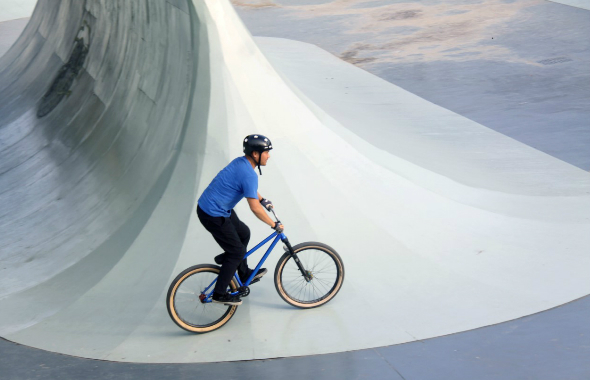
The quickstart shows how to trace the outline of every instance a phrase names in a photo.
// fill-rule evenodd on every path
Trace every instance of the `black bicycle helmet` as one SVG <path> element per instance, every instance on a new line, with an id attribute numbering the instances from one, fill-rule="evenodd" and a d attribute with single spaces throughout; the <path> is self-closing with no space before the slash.
<path id="1" fill-rule="evenodd" d="M 243 144 L 243 151 L 245 155 L 254 158 L 252 155 L 253 152 L 259 152 L 261 156 L 261 154 L 265 151 L 273 150 L 271 141 L 266 137 L 262 135 L 257 134 L 253 134 L 245 137 Z M 260 159 L 260 155 L 256 163 L 259 170 L 261 176 Z"/>

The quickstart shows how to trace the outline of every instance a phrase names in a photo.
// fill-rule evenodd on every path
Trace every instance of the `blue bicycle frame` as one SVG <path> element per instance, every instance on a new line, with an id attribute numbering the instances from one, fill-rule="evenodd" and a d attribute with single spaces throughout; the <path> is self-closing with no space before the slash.
<path id="1" fill-rule="evenodd" d="M 237 273 L 233 275 L 240 287 L 249 286 L 256 275 L 280 239 L 282 241 L 287 241 L 287 236 L 283 233 L 273 232 L 273 233 L 249 251 L 246 254 L 244 258 L 248 257 L 254 252 L 274 238 L 274 240 L 264 255 L 261 259 L 256 267 L 245 282 L 242 282 Z M 216 278 L 203 292 L 206 296 L 205 303 L 209 303 L 212 302 L 211 297 L 213 293 L 213 288 L 217 280 Z M 231 295 L 235 295 L 239 293 L 238 291 L 230 293 Z"/>

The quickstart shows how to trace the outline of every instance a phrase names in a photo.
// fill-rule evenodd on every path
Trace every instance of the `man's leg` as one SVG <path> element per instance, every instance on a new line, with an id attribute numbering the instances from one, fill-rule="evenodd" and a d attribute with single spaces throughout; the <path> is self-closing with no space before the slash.
<path id="1" fill-rule="evenodd" d="M 224 294 L 227 292 L 227 288 L 232 278 L 243 259 L 246 252 L 246 248 L 242 243 L 237 231 L 230 218 L 217 217 L 213 217 L 207 214 L 198 207 L 197 213 L 200 220 L 203 225 L 212 235 L 216 241 L 225 252 L 225 256 L 215 288 L 215 293 Z"/>
<path id="2" fill-rule="evenodd" d="M 248 226 L 239 219 L 236 212 L 233 210 L 231 211 L 230 220 L 234 226 L 241 242 L 243 246 L 247 248 L 250 238 L 250 230 Z M 237 269 L 241 278 L 245 277 L 249 272 L 246 257 L 239 264 Z"/>
<path id="3" fill-rule="evenodd" d="M 231 214 L 230 219 L 232 223 L 235 227 L 239 237 L 244 247 L 247 247 L 250 239 L 250 231 L 247 225 L 240 220 L 233 209 Z M 247 264 L 247 260 L 246 258 L 239 264 L 238 269 L 238 273 L 242 281 L 246 281 L 252 270 L 250 270 Z M 254 279 L 263 277 L 267 272 L 266 268 L 261 268 Z"/>

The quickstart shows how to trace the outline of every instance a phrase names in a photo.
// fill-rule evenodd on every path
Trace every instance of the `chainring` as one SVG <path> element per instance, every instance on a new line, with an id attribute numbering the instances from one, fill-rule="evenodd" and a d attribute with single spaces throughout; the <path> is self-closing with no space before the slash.
<path id="1" fill-rule="evenodd" d="M 247 297 L 250 293 L 250 288 L 247 286 L 243 286 L 239 288 L 238 289 L 238 295 L 241 297 Z"/>

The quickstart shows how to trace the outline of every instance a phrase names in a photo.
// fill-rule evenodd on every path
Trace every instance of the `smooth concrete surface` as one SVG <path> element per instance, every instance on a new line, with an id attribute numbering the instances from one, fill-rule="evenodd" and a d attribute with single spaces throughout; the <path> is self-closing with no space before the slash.
<path id="1" fill-rule="evenodd" d="M 195 14 L 178 2 L 149 8 L 177 16 L 165 26 L 146 26 L 145 32 L 161 37 L 162 29 L 179 28 L 166 35 L 185 36 L 184 43 L 167 41 L 179 67 L 160 67 L 154 61 L 137 59 L 160 73 L 181 73 L 183 67 L 195 76 L 162 86 L 172 95 L 162 101 L 186 131 L 169 135 L 171 124 L 147 116 L 146 127 L 166 125 L 165 137 L 175 136 L 176 153 L 150 145 L 139 167 L 127 167 L 117 160 L 101 160 L 98 154 L 74 162 L 54 187 L 102 203 L 116 202 L 105 217 L 86 227 L 88 239 L 74 229 L 59 236 L 73 242 L 44 248 L 45 261 L 27 255 L 29 247 L 2 243 L 3 296 L 0 300 L 0 330 L 6 339 L 46 350 L 78 356 L 116 361 L 173 363 L 242 360 L 336 352 L 415 341 L 477 328 L 521 317 L 577 299 L 590 293 L 586 275 L 590 266 L 586 253 L 590 237 L 590 175 L 582 171 L 431 103 L 334 58 L 314 46 L 276 39 L 260 41 L 268 58 L 261 53 L 227 1 L 194 2 Z M 318 240 L 334 246 L 342 255 L 347 269 L 347 281 L 338 297 L 322 308 L 298 311 L 280 301 L 269 278 L 257 285 L 231 322 L 216 332 L 195 337 L 180 330 L 169 320 L 164 303 L 167 284 L 179 271 L 194 263 L 209 262 L 219 249 L 194 217 L 194 200 L 220 168 L 240 153 L 241 138 L 254 130 L 272 137 L 275 150 L 261 180 L 260 192 L 274 201 L 291 241 Z M 73 23 L 70 34 L 75 37 L 80 25 L 63 9 L 34 14 L 21 40 L 0 60 L 0 67 L 17 68 L 5 57 L 20 58 L 35 35 L 34 21 L 47 26 L 42 18 L 63 14 Z M 33 211 L 48 205 L 34 197 L 36 185 L 19 186 L 20 175 L 0 177 L 2 192 Z M 106 12 L 96 3 L 88 2 L 97 25 L 109 24 L 109 17 L 118 17 L 122 39 L 145 40 L 126 33 L 126 21 L 142 25 L 142 18 L 125 19 L 127 12 Z M 86 192 L 77 192 L 77 165 L 87 170 L 90 163 L 98 181 L 114 188 L 101 201 L 99 187 L 80 187 Z M 105 60 L 95 58 L 93 46 L 102 46 L 104 54 L 121 58 L 125 48 L 110 50 L 115 43 L 91 43 L 99 28 L 94 27 L 84 73 Z M 269 234 L 241 204 L 237 212 L 252 227 L 253 241 Z M 151 73 L 117 76 L 117 89 L 152 79 Z M 67 52 L 67 39 L 59 34 L 37 44 L 50 53 L 56 46 Z M 33 64 L 29 81 L 44 89 L 53 78 Z M 130 108 L 121 102 L 111 102 L 114 122 L 137 120 L 125 113 Z M 74 198 L 61 202 L 71 206 L 52 213 L 60 217 L 86 211 Z M 48 233 L 56 222 L 34 217 L 35 233 Z M 313 84 L 314 75 L 329 72 L 337 85 Z M 58 124 L 67 114 L 69 97 L 51 115 Z M 7 216 L 1 236 L 11 236 L 19 225 Z M 123 186 L 110 177 L 121 170 L 135 177 Z M 103 146 L 102 139 L 85 138 L 91 153 Z M 178 111 L 178 100 L 187 97 L 186 90 L 193 96 L 184 113 Z M 95 231 L 106 231 L 107 242 L 93 247 Z M 38 139 L 21 138 L 24 154 Z M 35 103 L 22 97 L 22 109 L 29 113 Z M 156 167 L 167 156 L 169 167 L 157 172 Z M 175 58 L 189 45 L 186 60 Z M 392 106 L 400 117 L 388 121 Z M 324 96 L 330 99 L 323 105 L 313 99 Z M 83 121 L 88 114 L 72 106 Z M 48 165 L 46 160 L 39 160 L 40 171 Z M 59 61 L 46 70 L 58 71 Z M 73 243 L 86 244 L 82 253 Z M 376 143 L 389 142 L 390 151 Z M 132 197 L 147 192 L 143 201 Z M 358 114 L 366 115 L 359 128 Z M 119 191 L 128 195 L 117 202 Z M 330 102 L 343 105 L 331 110 Z M 61 144 L 61 134 L 51 140 Z M 15 164 L 8 173 L 23 166 Z M 126 224 L 117 229 L 116 220 Z"/>
<path id="2" fill-rule="evenodd" d="M 259 37 L 255 38 L 268 60 L 293 84 L 293 88 L 310 104 L 310 108 L 317 106 L 331 115 L 338 124 L 380 150 L 417 166 L 426 172 L 421 172 L 411 165 L 398 165 L 393 169 L 400 172 L 406 169 L 405 177 L 449 198 L 456 197 L 458 202 L 469 203 L 474 199 L 482 200 L 482 189 L 492 190 L 484 194 L 491 198 L 511 195 L 562 195 L 587 194 L 588 187 L 587 176 L 579 169 L 559 160 L 555 160 L 540 152 L 427 101 L 362 70 L 354 70 L 354 66 L 345 64 L 339 59 L 315 46 L 289 40 Z M 485 208 L 506 205 L 502 212 L 518 214 L 520 205 L 526 207 L 523 199 L 508 206 L 503 202 L 486 202 L 476 206 Z M 387 155 L 378 153 L 373 160 L 387 166 Z M 314 70 L 301 71 L 306 62 L 313 65 Z M 543 175 L 534 169 L 542 162 L 544 169 Z M 363 146 L 357 149 L 368 155 L 373 152 Z M 518 162 L 518 165 L 507 165 L 507 162 Z M 437 178 L 429 176 L 435 173 L 442 176 Z"/>
<path id="3" fill-rule="evenodd" d="M 572 380 L 585 380 L 590 378 L 590 328 L 586 317 L 590 311 L 590 297 L 586 297 L 561 307 L 506 323 L 448 336 L 406 344 L 333 354 L 298 357 L 222 363 L 174 364 L 151 364 L 121 363 L 83 359 L 35 349 L 0 340 L 0 369 L 5 380 L 24 380 L 46 378 L 65 380 L 76 379 L 192 379 L 196 378 L 237 379 L 293 379 L 310 378 L 326 380 L 337 379 L 355 380 L 368 379 L 438 380 L 442 379 L 465 380 L 520 380 L 524 379 L 545 380 L 565 379 Z"/>

